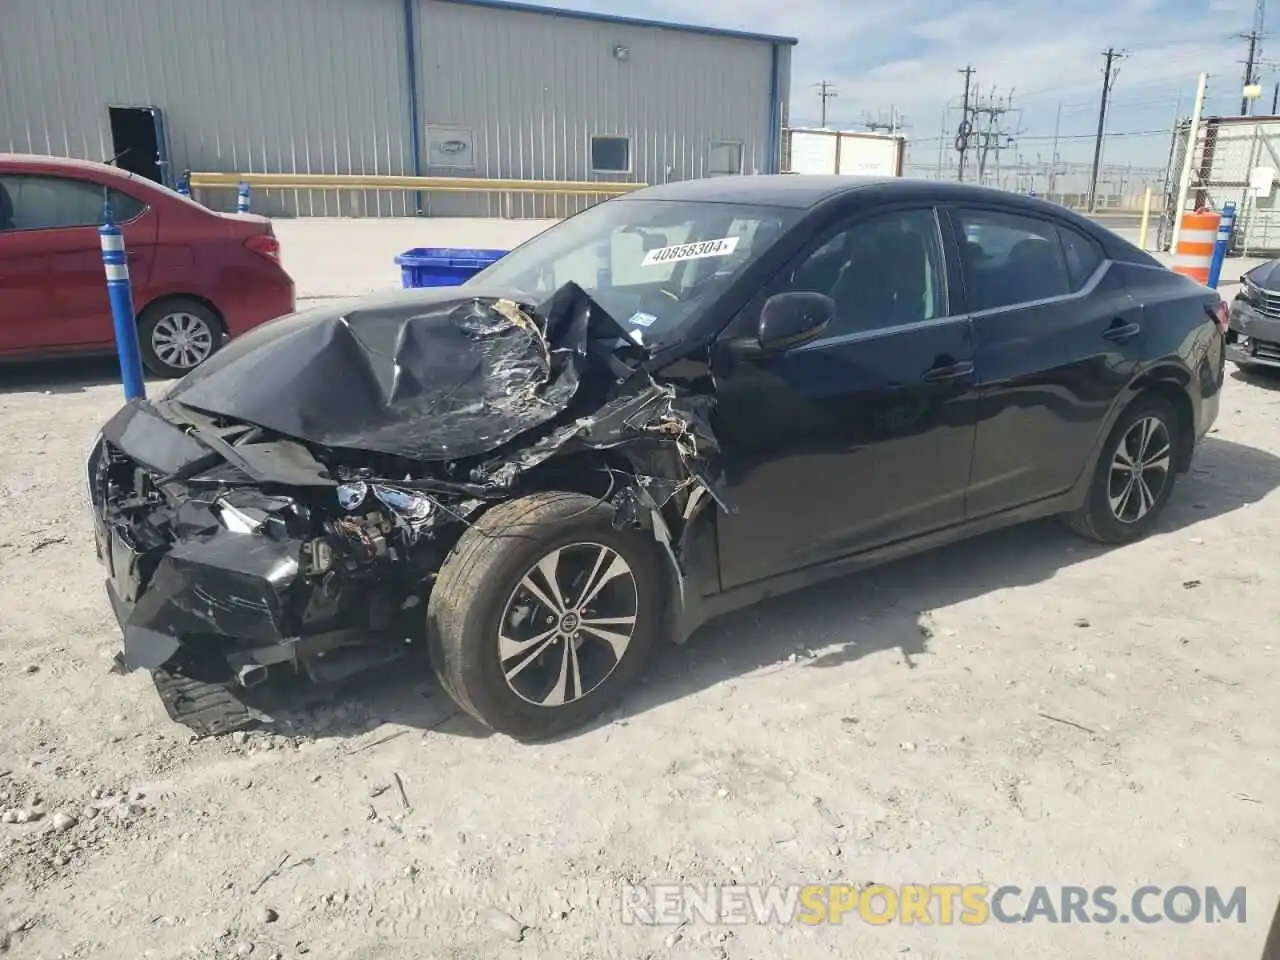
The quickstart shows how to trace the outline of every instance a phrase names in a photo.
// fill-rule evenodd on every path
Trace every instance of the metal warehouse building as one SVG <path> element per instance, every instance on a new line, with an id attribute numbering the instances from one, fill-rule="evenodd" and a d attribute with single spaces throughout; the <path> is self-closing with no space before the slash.
<path id="1" fill-rule="evenodd" d="M 173 184 L 182 172 L 373 174 L 655 183 L 720 174 L 778 171 L 793 39 L 566 11 L 488 0 L 0 0 L 0 151 L 46 153 L 101 160 L 121 154 L 119 164 Z M 288 191 L 254 197 L 254 210 L 287 215 L 413 215 L 415 195 L 391 191 Z M 421 212 L 433 215 L 562 216 L 585 203 L 585 197 L 427 193 Z M 158 170 L 150 165 L 153 146 L 161 158 Z"/>

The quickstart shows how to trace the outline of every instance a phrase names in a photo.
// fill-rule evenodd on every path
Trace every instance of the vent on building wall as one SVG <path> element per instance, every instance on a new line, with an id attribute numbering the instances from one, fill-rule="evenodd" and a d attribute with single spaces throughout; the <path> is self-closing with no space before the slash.
<path id="1" fill-rule="evenodd" d="M 617 59 L 623 61 L 630 59 L 630 49 L 625 46 L 618 45 L 613 48 L 613 56 Z"/>

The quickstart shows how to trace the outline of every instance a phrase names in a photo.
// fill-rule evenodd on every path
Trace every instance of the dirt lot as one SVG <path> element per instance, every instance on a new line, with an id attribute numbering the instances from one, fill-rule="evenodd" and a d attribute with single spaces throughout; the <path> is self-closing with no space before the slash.
<path id="1" fill-rule="evenodd" d="M 4 372 L 0 417 L 0 810 L 44 811 L 37 821 L 0 823 L 0 940 L 21 957 L 517 957 L 744 960 L 796 958 L 1258 957 L 1278 889 L 1280 682 L 1280 380 L 1229 379 L 1218 427 L 1177 489 L 1159 535 L 1123 550 L 1099 550 L 1041 522 L 760 606 L 710 626 L 662 658 L 643 687 L 603 724 L 558 742 L 530 747 L 484 733 L 459 716 L 423 670 L 340 689 L 328 701 L 282 715 L 279 731 L 195 742 L 166 718 L 147 676 L 109 673 L 118 638 L 89 540 L 82 461 L 93 432 L 121 400 L 110 362 Z M 1248 923 L 1123 925 L 841 926 L 636 927 L 619 923 L 622 884 L 647 881 L 1059 884 L 1114 885 L 1122 898 L 1141 884 L 1248 887 Z"/>

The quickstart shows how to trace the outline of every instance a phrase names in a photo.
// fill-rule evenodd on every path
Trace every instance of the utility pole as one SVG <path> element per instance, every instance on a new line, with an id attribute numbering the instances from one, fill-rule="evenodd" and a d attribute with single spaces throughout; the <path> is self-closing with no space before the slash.
<path id="1" fill-rule="evenodd" d="M 965 157 L 972 131 L 970 100 L 970 93 L 971 77 L 975 71 L 972 65 L 968 65 L 958 72 L 963 74 L 965 78 L 964 95 L 962 111 L 962 118 L 959 125 L 956 138 L 956 148 L 959 154 L 958 169 L 958 181 L 963 183 L 965 167 Z"/>
<path id="2" fill-rule="evenodd" d="M 1103 55 L 1105 59 L 1103 84 L 1095 143 L 1095 148 L 1087 198 L 1087 212 L 1093 212 L 1096 201 L 1097 183 L 1099 171 L 1107 110 L 1113 87 L 1113 66 L 1126 54 L 1111 47 Z"/>
<path id="3" fill-rule="evenodd" d="M 1053 142 L 1050 163 L 1050 172 L 1048 178 L 1047 194 L 1053 194 L 1056 181 L 1059 155 L 1058 151 L 1062 108 L 1062 102 L 1058 101 L 1057 106 Z"/>
<path id="4" fill-rule="evenodd" d="M 947 109 L 944 107 L 940 123 L 940 131 L 938 141 L 937 180 L 942 180 L 943 174 L 945 141 L 946 133 Z"/>
<path id="5" fill-rule="evenodd" d="M 1280 81 L 1277 81 L 1274 88 L 1273 95 L 1271 115 L 1276 116 L 1280 107 Z"/>
<path id="6" fill-rule="evenodd" d="M 834 85 L 824 79 L 818 83 L 811 85 L 819 89 L 819 94 L 821 101 L 821 126 L 824 130 L 827 125 L 827 108 L 828 100 L 839 95 L 835 89 Z"/>
<path id="7" fill-rule="evenodd" d="M 1248 34 L 1242 34 L 1237 36 L 1248 41 L 1248 48 L 1243 79 L 1243 87 L 1248 87 L 1256 83 L 1255 69 L 1261 54 L 1261 45 L 1265 16 L 1265 0 L 1256 0 L 1254 16 L 1252 28 Z M 1251 109 L 1250 97 L 1242 95 L 1240 115 L 1244 116 L 1249 114 Z"/>

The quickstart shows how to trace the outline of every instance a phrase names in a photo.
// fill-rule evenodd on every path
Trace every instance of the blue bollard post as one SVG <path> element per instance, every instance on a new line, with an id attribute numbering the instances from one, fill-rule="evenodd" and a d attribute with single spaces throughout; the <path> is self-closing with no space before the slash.
<path id="1" fill-rule="evenodd" d="M 104 205 L 104 222 L 99 230 L 102 255 L 125 396 L 127 400 L 145 397 L 145 389 L 137 330 L 133 306 L 124 240 L 121 230 L 114 222 L 110 203 Z"/>
<path id="2" fill-rule="evenodd" d="M 1215 245 L 1212 256 L 1207 284 L 1211 288 L 1217 288 L 1230 240 L 1234 222 L 1235 208 L 1234 202 L 1226 202 L 1223 207 Z"/>
<path id="3" fill-rule="evenodd" d="M 237 213 L 248 213 L 250 210 L 250 189 L 248 183 L 241 181 L 238 186 L 237 197 Z"/>
<path id="4" fill-rule="evenodd" d="M 189 183 L 190 171 L 186 171 L 179 180 L 177 187 L 177 192 L 181 195 L 189 197 L 191 196 L 190 184 Z"/>

